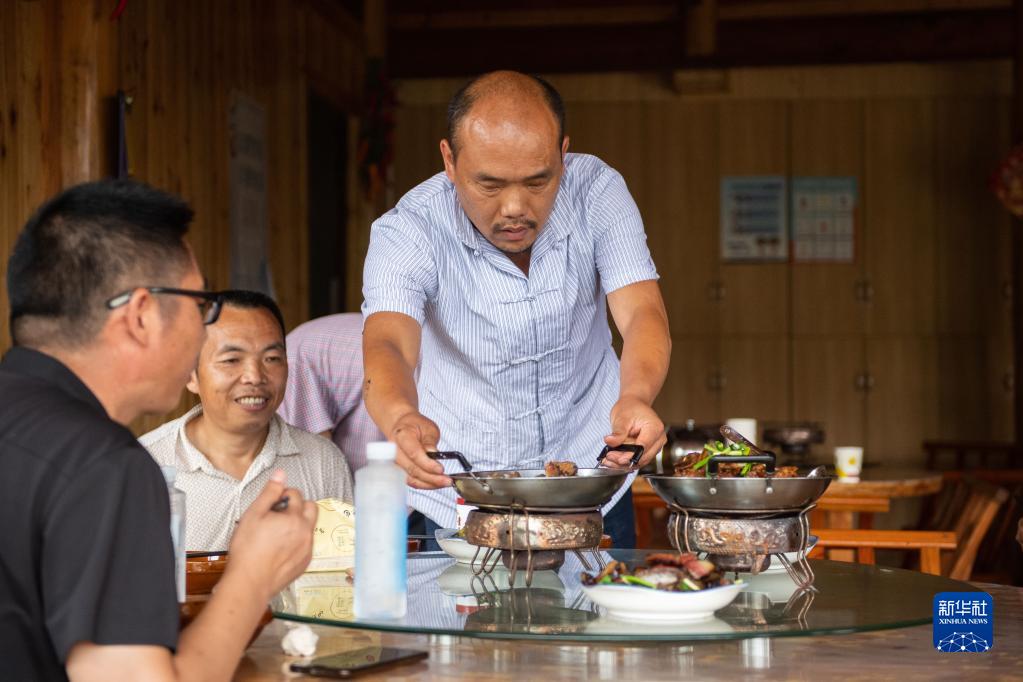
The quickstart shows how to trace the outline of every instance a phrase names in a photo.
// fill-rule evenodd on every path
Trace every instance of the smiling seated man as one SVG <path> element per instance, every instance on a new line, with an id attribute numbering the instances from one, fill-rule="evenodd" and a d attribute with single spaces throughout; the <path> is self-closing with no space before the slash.
<path id="1" fill-rule="evenodd" d="M 337 498 L 352 501 L 351 473 L 343 455 L 331 441 L 289 425 L 275 412 L 283 399 L 288 378 L 284 320 L 275 301 L 262 293 L 246 291 L 224 291 L 221 317 L 210 326 L 197 365 L 186 387 L 200 397 L 200 404 L 184 415 L 148 433 L 139 439 L 159 464 L 177 467 L 176 486 L 186 493 L 186 548 L 195 551 L 215 551 L 227 548 L 238 519 L 276 470 L 286 471 L 289 483 L 309 499 Z"/>

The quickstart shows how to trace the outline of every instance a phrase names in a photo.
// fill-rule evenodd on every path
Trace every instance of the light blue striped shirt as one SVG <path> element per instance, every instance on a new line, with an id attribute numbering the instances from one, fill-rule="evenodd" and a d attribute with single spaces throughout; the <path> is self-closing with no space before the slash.
<path id="1" fill-rule="evenodd" d="M 572 460 L 582 467 L 592 467 L 610 429 L 610 411 L 619 396 L 619 361 L 612 347 L 606 307 L 606 294 L 629 284 L 657 278 L 639 211 L 620 174 L 592 155 L 568 154 L 554 209 L 533 245 L 528 276 L 477 232 L 459 204 L 453 184 L 441 172 L 408 192 L 393 209 L 374 222 L 364 272 L 364 316 L 387 310 L 412 316 L 422 327 L 420 367 L 417 383 L 421 412 L 439 425 L 441 449 L 462 451 L 477 470 L 541 467 L 548 459 Z M 409 504 L 444 527 L 455 525 L 453 489 L 425 491 L 409 489 Z M 460 471 L 456 462 L 446 461 L 446 472 Z"/>

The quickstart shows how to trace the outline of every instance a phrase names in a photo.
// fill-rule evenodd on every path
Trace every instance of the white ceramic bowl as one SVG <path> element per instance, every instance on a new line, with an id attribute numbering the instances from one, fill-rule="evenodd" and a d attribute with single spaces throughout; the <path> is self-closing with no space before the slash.
<path id="1" fill-rule="evenodd" d="M 636 586 L 611 584 L 605 585 L 583 586 L 583 590 L 589 599 L 605 609 L 608 617 L 620 620 L 667 623 L 680 623 L 696 621 L 713 617 L 714 612 L 728 605 L 747 586 L 743 583 L 729 585 L 690 592 L 671 592 Z"/>
<path id="2" fill-rule="evenodd" d="M 776 557 L 772 557 L 771 565 L 761 573 L 781 572 L 785 572 L 786 570 L 781 560 Z M 818 537 L 814 535 L 810 535 L 806 553 L 809 554 L 819 541 Z M 798 552 L 791 552 L 783 554 L 793 565 L 798 559 Z"/>
<path id="3" fill-rule="evenodd" d="M 442 550 L 459 563 L 470 564 L 476 553 L 477 547 L 468 543 L 465 539 L 457 536 L 457 529 L 437 529 L 434 534 L 435 538 Z"/>

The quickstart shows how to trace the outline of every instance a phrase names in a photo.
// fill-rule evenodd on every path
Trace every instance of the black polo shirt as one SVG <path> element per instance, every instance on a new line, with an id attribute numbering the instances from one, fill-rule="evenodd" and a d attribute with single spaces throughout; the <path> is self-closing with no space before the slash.
<path id="1" fill-rule="evenodd" d="M 178 621 L 167 488 L 159 468 L 126 427 L 111 421 L 95 396 L 68 368 L 50 356 L 20 347 L 10 350 L 0 363 L 0 678 L 15 680 L 65 680 L 64 664 L 73 645 L 84 641 L 107 645 L 144 644 L 176 648 Z"/>

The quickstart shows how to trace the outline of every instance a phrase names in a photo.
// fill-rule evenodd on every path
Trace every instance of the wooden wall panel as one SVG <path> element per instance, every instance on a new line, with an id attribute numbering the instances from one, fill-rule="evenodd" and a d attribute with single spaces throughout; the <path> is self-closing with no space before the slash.
<path id="1" fill-rule="evenodd" d="M 860 335 L 834 335 L 798 334 L 793 336 L 793 414 L 797 419 L 818 422 L 824 426 L 825 442 L 819 447 L 822 452 L 830 453 L 835 446 L 865 444 L 867 394 L 857 386 L 856 377 L 864 372 L 866 366 L 864 338 Z"/>
<path id="2" fill-rule="evenodd" d="M 664 387 L 655 404 L 655 408 L 665 424 L 685 424 L 687 419 L 694 419 L 699 423 L 714 423 L 722 420 L 721 405 L 721 393 L 715 385 L 715 374 L 719 365 L 720 350 L 717 336 L 709 334 L 699 335 L 673 335 L 672 360 Z"/>
<path id="3" fill-rule="evenodd" d="M 446 136 L 446 107 L 442 105 L 400 106 L 396 118 L 395 145 L 396 160 L 393 171 L 393 178 L 388 204 L 392 207 L 402 195 L 420 183 L 443 169 L 443 164 L 439 148 L 439 141 Z"/>
<path id="4" fill-rule="evenodd" d="M 290 327 L 306 321 L 308 305 L 306 187 L 306 96 L 309 70 L 320 74 L 316 88 L 354 112 L 361 97 L 363 39 L 357 24 L 346 22 L 334 5 L 307 0 L 228 0 L 212 3 L 189 0 L 130 3 L 118 22 L 109 22 L 110 3 L 93 0 L 77 3 L 45 1 L 0 3 L 0 255 L 6 262 L 15 234 L 35 206 L 63 185 L 110 174 L 109 100 L 120 87 L 134 99 L 126 125 L 132 176 L 185 197 L 197 212 L 189 238 L 212 287 L 228 285 L 230 256 L 229 113 L 233 91 L 257 100 L 266 112 L 267 197 L 270 259 L 277 297 Z M 355 236 L 368 232 L 368 221 L 350 227 Z M 163 420 L 150 418 L 134 426 L 141 431 Z M 0 334 L 4 348 L 9 344 L 5 323 Z M 4 295 L 0 315 L 8 317 Z"/>
<path id="5" fill-rule="evenodd" d="M 809 100 L 792 102 L 791 132 L 791 176 L 853 176 L 859 181 L 864 177 L 864 105 L 863 101 Z M 855 262 L 849 264 L 835 263 L 803 263 L 792 266 L 792 296 L 793 334 L 863 334 L 865 327 L 865 306 L 855 297 L 857 283 L 862 277 L 864 234 L 863 212 L 864 197 L 861 191 L 859 199 L 859 223 L 856 227 Z"/>
<path id="6" fill-rule="evenodd" d="M 867 175 L 864 181 L 866 238 L 865 269 L 873 291 L 868 318 L 868 328 L 871 334 L 933 334 L 936 329 L 935 165 L 934 106 L 929 98 L 871 100 L 867 103 L 865 140 Z"/>
<path id="7" fill-rule="evenodd" d="M 755 100 L 738 102 L 722 102 L 720 110 L 720 130 L 719 135 L 720 163 L 719 172 L 721 176 L 788 175 L 788 103 L 778 101 Z M 789 266 L 784 263 L 772 264 L 725 264 L 721 266 L 721 275 L 725 290 L 723 304 L 727 311 L 722 312 L 721 327 L 724 334 L 787 334 L 789 326 Z"/>
<path id="8" fill-rule="evenodd" d="M 719 341 L 722 371 L 725 382 L 721 390 L 721 416 L 725 419 L 736 417 L 752 417 L 762 421 L 792 420 L 791 403 L 791 372 L 790 368 L 791 338 L 783 335 L 770 335 L 756 336 L 724 334 Z"/>
<path id="9" fill-rule="evenodd" d="M 936 250 L 938 271 L 952 275 L 937 280 L 937 328 L 939 333 L 984 333 L 989 302 L 997 301 L 1000 294 L 997 263 L 993 262 L 998 248 L 1000 221 L 1006 213 L 987 188 L 987 179 L 1006 151 L 1009 140 L 998 133 L 1003 112 L 1008 110 L 1009 101 L 996 97 L 979 98 L 941 98 L 934 101 L 935 196 Z"/>
<path id="10" fill-rule="evenodd" d="M 716 289 L 713 284 L 720 280 L 718 225 L 718 106 L 713 102 L 670 102 L 649 108 L 647 126 L 656 133 L 656 139 L 646 147 L 646 166 L 651 169 L 642 182 L 650 189 L 641 207 L 661 279 L 660 283 L 673 335 L 718 333 L 720 307 L 713 294 Z"/>
<path id="11" fill-rule="evenodd" d="M 3 200 L 0 206 L 0 230 L 4 240 L 0 244 L 0 255 L 6 273 L 6 262 L 18 231 L 34 209 L 60 186 L 62 169 L 58 109 L 59 81 L 46 75 L 52 73 L 57 41 L 57 8 L 50 3 L 0 3 L 0 112 L 0 190 Z M 6 282 L 5 276 L 0 287 L 0 301 L 0 342 L 5 349 L 10 344 Z"/>
<path id="12" fill-rule="evenodd" d="M 891 464 L 913 465 L 920 462 L 920 442 L 936 428 L 938 367 L 935 355 L 936 345 L 931 337 L 914 334 L 910 335 L 890 335 L 869 339 L 867 346 L 867 360 L 870 373 L 874 380 L 867 399 L 867 433 L 865 459 L 872 462 L 884 461 Z"/>

